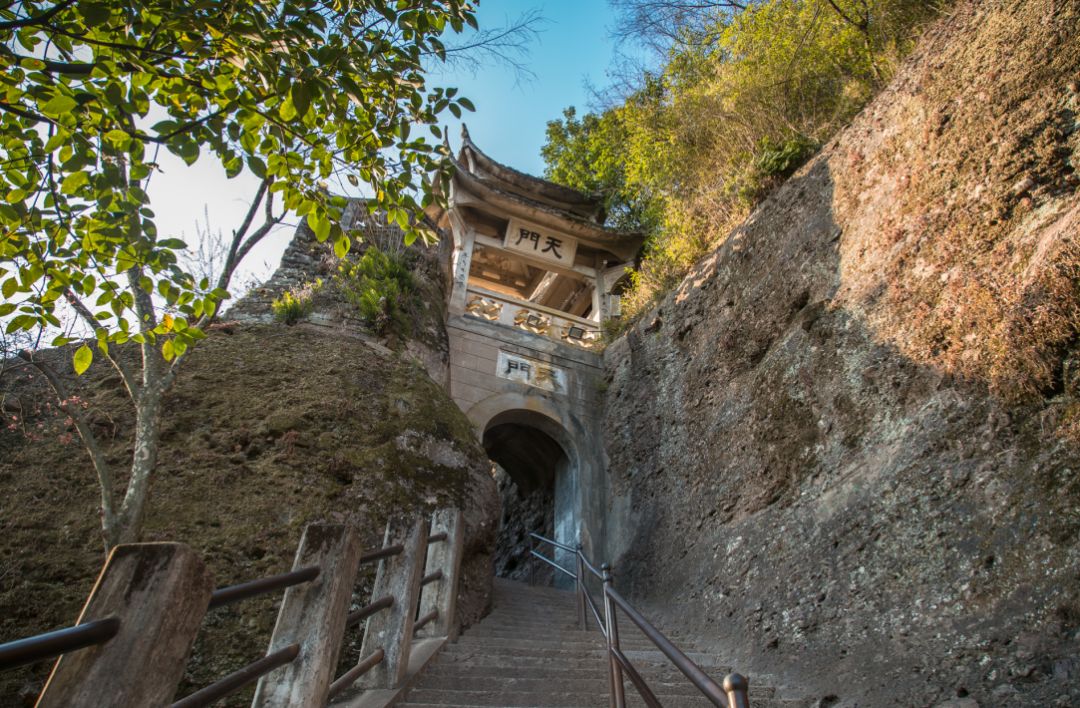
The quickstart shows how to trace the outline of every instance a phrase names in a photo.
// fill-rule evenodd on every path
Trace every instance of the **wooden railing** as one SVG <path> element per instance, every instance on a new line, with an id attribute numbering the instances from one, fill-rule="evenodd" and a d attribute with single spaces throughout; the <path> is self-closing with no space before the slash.
<path id="1" fill-rule="evenodd" d="M 460 510 L 436 511 L 431 520 L 397 519 L 388 522 L 383 547 L 363 553 L 355 529 L 341 525 L 310 524 L 304 531 L 291 572 L 215 590 L 202 560 L 184 543 L 125 544 L 112 550 L 75 627 L 0 645 L 0 670 L 59 656 L 37 706 L 163 706 L 186 708 L 208 706 L 257 680 L 253 707 L 284 706 L 323 707 L 333 700 L 365 700 L 365 705 L 379 705 L 382 695 L 389 702 L 405 682 L 416 639 L 430 640 L 425 648 L 430 654 L 455 633 L 455 606 L 463 543 L 463 525 Z M 173 703 L 198 631 L 207 610 L 283 589 L 284 595 L 266 656 Z M 367 620 L 359 663 L 335 680 L 334 674 L 347 628 Z M 379 562 L 371 603 L 350 613 L 349 608 L 360 564 Z"/>
<path id="2" fill-rule="evenodd" d="M 468 286 L 466 293 L 466 315 L 483 320 L 512 327 L 559 342 L 589 350 L 598 348 L 601 338 L 601 330 L 597 322 L 574 316 L 564 312 L 474 286 Z"/>

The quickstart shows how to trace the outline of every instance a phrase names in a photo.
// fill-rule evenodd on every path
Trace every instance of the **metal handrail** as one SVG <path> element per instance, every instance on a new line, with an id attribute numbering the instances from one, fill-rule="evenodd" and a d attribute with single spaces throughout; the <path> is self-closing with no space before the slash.
<path id="1" fill-rule="evenodd" d="M 386 596 L 374 601 L 363 607 L 349 614 L 346 619 L 346 628 L 350 627 L 369 617 L 382 609 L 387 609 L 393 606 L 395 601 L 392 596 Z"/>
<path id="2" fill-rule="evenodd" d="M 257 680 L 262 676 L 277 668 L 293 661 L 299 654 L 299 644 L 291 644 L 283 649 L 268 655 L 259 660 L 172 704 L 171 708 L 201 708 L 212 705 L 216 701 Z"/>
<path id="3" fill-rule="evenodd" d="M 383 660 L 384 656 L 384 650 L 380 647 L 369 656 L 363 660 L 332 683 L 329 688 L 327 698 L 328 701 L 336 696 L 350 686 L 364 674 Z"/>
<path id="4" fill-rule="evenodd" d="M 596 620 L 598 628 L 607 640 L 607 646 L 612 704 L 616 708 L 624 708 L 623 673 L 627 676 L 646 704 L 652 708 L 661 708 L 659 701 L 648 685 L 620 648 L 616 619 L 616 609 L 621 610 L 641 631 L 690 681 L 713 704 L 722 708 L 749 708 L 748 690 L 749 680 L 737 673 L 727 674 L 722 685 L 718 684 L 642 615 L 614 589 L 609 565 L 603 564 L 599 572 L 586 558 L 580 545 L 574 548 L 536 533 L 529 533 L 531 538 L 574 554 L 579 568 L 587 569 L 602 580 L 606 622 L 602 620 L 596 604 L 585 586 L 584 572 L 572 573 L 534 549 L 530 549 L 530 554 L 574 579 L 578 602 L 579 623 L 583 629 L 588 629 L 583 607 L 588 606 Z"/>
<path id="5" fill-rule="evenodd" d="M 529 535 L 533 538 L 553 546 L 572 553 L 576 553 L 578 549 L 558 542 L 536 533 L 530 533 Z"/>
<path id="6" fill-rule="evenodd" d="M 647 683 L 644 679 L 621 650 L 616 647 L 612 647 L 610 651 L 619 663 L 649 708 L 662 708 L 661 704 Z"/>
<path id="7" fill-rule="evenodd" d="M 535 551 L 529 551 L 533 556 L 544 562 L 575 580 L 577 580 L 577 575 L 559 565 L 553 561 L 540 554 Z"/>
<path id="8" fill-rule="evenodd" d="M 360 565 L 370 562 L 398 555 L 404 551 L 404 546 L 400 544 L 366 552 L 361 554 L 359 561 Z"/>
<path id="9" fill-rule="evenodd" d="M 605 637 L 607 637 L 607 630 L 605 624 L 600 616 L 599 611 L 595 603 L 587 589 L 583 589 L 583 596 L 597 623 L 598 628 Z"/>
<path id="10" fill-rule="evenodd" d="M 316 565 L 297 570 L 218 589 L 212 593 L 208 609 L 214 609 L 229 604 L 313 580 L 319 575 L 320 569 Z"/>
<path id="11" fill-rule="evenodd" d="M 609 585 L 605 593 L 639 628 L 642 632 L 703 694 L 717 705 L 724 705 L 726 697 L 722 688 L 654 626 L 650 623 L 615 590 Z"/>
<path id="12" fill-rule="evenodd" d="M 0 644 L 0 671 L 58 656 L 74 650 L 105 643 L 118 633 L 121 621 L 115 617 L 108 617 L 103 619 L 90 621 L 73 627 L 69 627 L 14 641 Z"/>

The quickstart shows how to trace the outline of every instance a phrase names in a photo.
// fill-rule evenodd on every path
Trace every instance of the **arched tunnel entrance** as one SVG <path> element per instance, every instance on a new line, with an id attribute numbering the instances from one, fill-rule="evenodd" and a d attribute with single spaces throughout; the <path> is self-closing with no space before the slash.
<path id="1" fill-rule="evenodd" d="M 539 584 L 565 584 L 550 567 L 530 556 L 529 532 L 537 532 L 565 543 L 575 543 L 577 531 L 575 459 L 566 432 L 559 424 L 538 413 L 520 410 L 506 412 L 495 416 L 486 427 L 481 441 L 490 459 L 497 464 L 496 477 L 502 501 L 503 510 L 496 549 L 496 575 L 503 577 L 533 581 Z M 543 548 L 543 553 L 550 556 L 552 548 Z"/>

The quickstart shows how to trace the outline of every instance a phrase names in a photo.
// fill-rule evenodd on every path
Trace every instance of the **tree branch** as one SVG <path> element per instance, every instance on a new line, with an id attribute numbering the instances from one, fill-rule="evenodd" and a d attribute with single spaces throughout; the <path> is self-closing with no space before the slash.
<path id="1" fill-rule="evenodd" d="M 31 16 L 15 20 L 0 22 L 0 31 L 17 29 L 44 23 L 67 8 L 75 4 L 76 0 L 66 0 L 54 6 L 47 11 L 39 15 Z"/>
<path id="2" fill-rule="evenodd" d="M 35 358 L 31 352 L 24 350 L 17 355 L 23 360 L 34 366 L 47 380 L 59 402 L 59 408 L 71 418 L 93 464 L 100 485 L 104 533 L 108 536 L 115 523 L 114 501 L 112 495 L 114 480 L 111 469 L 106 461 L 104 453 L 85 416 L 83 410 L 75 400 L 71 398 L 62 380 L 48 364 Z"/>
<path id="3" fill-rule="evenodd" d="M 868 30 L 868 23 L 863 21 L 857 21 L 853 19 L 840 8 L 834 0 L 827 0 L 828 3 L 841 18 L 846 22 L 864 33 Z"/>
<path id="4" fill-rule="evenodd" d="M 226 287 L 238 262 L 238 252 L 245 236 L 250 227 L 273 179 L 268 177 L 263 179 L 259 186 L 248 211 L 238 229 L 233 233 L 233 237 L 225 263 L 217 285 L 220 289 Z"/>
<path id="5" fill-rule="evenodd" d="M 87 323 L 95 333 L 105 329 L 85 305 L 70 288 L 65 288 L 64 293 L 65 299 L 83 321 Z M 134 401 L 138 392 L 138 383 L 125 362 L 110 351 L 108 358 L 120 375 L 129 396 Z"/>

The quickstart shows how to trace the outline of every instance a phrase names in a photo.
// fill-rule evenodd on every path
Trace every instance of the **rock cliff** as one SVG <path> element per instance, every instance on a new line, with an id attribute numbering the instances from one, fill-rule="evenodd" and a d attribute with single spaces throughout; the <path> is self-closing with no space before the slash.
<path id="1" fill-rule="evenodd" d="M 738 667 L 785 676 L 797 693 L 822 698 L 821 705 L 931 705 L 952 699 L 987 705 L 1080 705 L 1080 197 L 1076 170 L 1080 146 L 1080 3 L 1059 0 L 963 2 L 931 29 L 893 82 L 856 120 L 698 264 L 680 287 L 607 349 L 604 423 L 610 490 L 606 556 L 616 559 L 617 582 L 667 621 L 709 641 Z"/>

